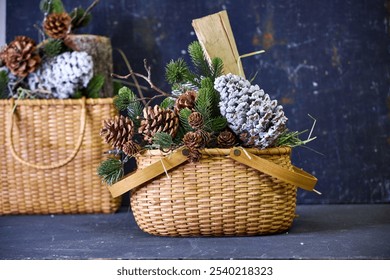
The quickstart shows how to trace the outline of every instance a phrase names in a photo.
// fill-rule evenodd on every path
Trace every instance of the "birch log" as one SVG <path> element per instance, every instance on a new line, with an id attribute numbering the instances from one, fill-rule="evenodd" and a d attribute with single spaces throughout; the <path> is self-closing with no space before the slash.
<path id="1" fill-rule="evenodd" d="M 105 82 L 103 87 L 100 93 L 100 97 L 112 97 L 114 93 L 113 92 L 113 86 L 111 74 L 112 74 L 113 70 L 112 48 L 110 38 L 102 36 L 100 36 L 85 34 L 78 35 L 74 34 L 69 34 L 65 40 L 65 44 L 72 49 L 76 51 L 84 51 L 91 55 L 93 59 L 94 67 L 94 75 L 99 74 L 103 75 Z"/>

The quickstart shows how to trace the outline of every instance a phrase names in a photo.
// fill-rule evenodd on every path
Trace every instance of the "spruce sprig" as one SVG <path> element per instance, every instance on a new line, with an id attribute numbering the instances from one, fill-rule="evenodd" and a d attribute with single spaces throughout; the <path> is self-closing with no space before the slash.
<path id="1" fill-rule="evenodd" d="M 210 68 L 209 64 L 205 56 L 202 48 L 199 42 L 197 41 L 193 41 L 188 47 L 188 52 L 191 58 L 191 60 L 196 69 L 198 76 L 209 77 L 211 77 L 213 72 Z"/>
<path id="2" fill-rule="evenodd" d="M 62 40 L 56 39 L 50 39 L 44 44 L 43 49 L 43 51 L 46 56 L 50 58 L 54 57 L 66 51 L 66 47 Z"/>
<path id="3" fill-rule="evenodd" d="M 2 70 L 4 71 L 0 71 L 0 99 L 5 99 L 7 98 L 7 94 L 8 90 L 7 90 L 9 79 L 6 71 Z"/>
<path id="4" fill-rule="evenodd" d="M 188 81 L 192 80 L 194 75 L 191 72 L 186 62 L 181 58 L 180 58 L 175 61 L 176 60 L 172 60 L 165 66 L 166 74 L 165 74 L 167 82 L 172 85 L 179 84 Z"/>
<path id="5" fill-rule="evenodd" d="M 60 13 L 65 11 L 64 5 L 63 4 L 61 0 L 41 0 L 39 7 L 43 13 L 51 14 L 52 13 Z"/>
<path id="6" fill-rule="evenodd" d="M 123 176 L 124 172 L 123 164 L 121 160 L 114 158 L 109 158 L 101 163 L 97 170 L 98 175 L 99 175 L 106 184 L 111 185 L 115 183 L 120 180 Z"/>
<path id="7" fill-rule="evenodd" d="M 86 96 L 89 98 L 99 98 L 101 89 L 103 88 L 105 80 L 104 76 L 100 74 L 96 74 L 98 75 L 93 76 L 91 80 L 89 82 L 86 89 L 85 88 L 86 93 Z"/>
<path id="8" fill-rule="evenodd" d="M 120 89 L 119 90 L 118 94 L 114 99 L 114 104 L 116 108 L 120 111 L 127 110 L 128 116 L 134 123 L 137 127 L 139 126 L 140 122 L 139 116 L 140 117 L 142 113 L 143 107 L 141 103 L 135 94 L 132 90 L 125 86 L 124 86 Z"/>
<path id="9" fill-rule="evenodd" d="M 70 16 L 72 19 L 72 30 L 83 27 L 89 24 L 92 19 L 92 15 L 90 13 L 86 14 L 86 11 L 81 7 L 76 7 L 78 8 L 74 8 L 72 12 L 71 11 Z"/>
<path id="10" fill-rule="evenodd" d="M 180 122 L 182 126 L 185 131 L 186 132 L 193 131 L 192 127 L 190 126 L 188 122 L 188 118 L 192 112 L 190 109 L 186 108 L 185 108 L 181 110 L 180 109 L 179 116 Z"/>
<path id="11" fill-rule="evenodd" d="M 160 107 L 164 109 L 172 109 L 174 107 L 175 101 L 173 98 L 169 97 L 166 98 L 161 102 Z"/>
<path id="12" fill-rule="evenodd" d="M 174 142 L 171 135 L 165 132 L 157 132 L 153 137 L 152 141 L 153 143 L 153 148 L 156 148 L 164 150 L 169 149 L 170 149 L 174 146 Z"/>

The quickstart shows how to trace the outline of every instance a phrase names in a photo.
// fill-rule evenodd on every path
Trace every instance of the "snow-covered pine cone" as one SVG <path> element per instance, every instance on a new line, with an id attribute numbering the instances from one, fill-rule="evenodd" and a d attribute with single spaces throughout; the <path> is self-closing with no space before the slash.
<path id="1" fill-rule="evenodd" d="M 28 76 L 28 83 L 31 90 L 37 90 L 42 89 L 51 91 L 54 98 L 59 98 L 64 99 L 73 96 L 79 89 L 87 87 L 90 80 L 93 76 L 93 64 L 92 57 L 85 52 L 79 52 L 76 51 L 72 52 L 66 52 L 44 62 L 38 70 Z"/>
<path id="2" fill-rule="evenodd" d="M 283 107 L 277 104 L 277 100 L 273 100 L 257 85 L 251 85 L 249 81 L 239 76 L 231 74 L 219 76 L 215 81 L 214 87 L 220 94 L 220 108 L 221 114 L 228 120 L 228 125 L 235 134 L 239 136 L 245 146 L 257 147 L 263 149 L 273 146 L 280 135 L 285 131 L 287 119 L 284 114 Z"/>

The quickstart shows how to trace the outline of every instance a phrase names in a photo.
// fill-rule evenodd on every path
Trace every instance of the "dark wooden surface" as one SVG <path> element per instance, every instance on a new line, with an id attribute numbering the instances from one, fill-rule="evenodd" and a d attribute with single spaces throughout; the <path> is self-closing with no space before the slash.
<path id="1" fill-rule="evenodd" d="M 302 203 L 367 203 L 390 202 L 390 80 L 390 1 L 386 0 L 304 0 L 276 1 L 267 0 L 229 1 L 150 0 L 146 1 L 102 0 L 93 11 L 94 18 L 91 26 L 80 32 L 106 35 L 112 39 L 113 47 L 123 49 L 136 72 L 143 72 L 142 60 L 147 57 L 153 68 L 153 81 L 161 87 L 169 91 L 164 81 L 164 66 L 168 62 L 186 54 L 187 45 L 196 39 L 191 24 L 192 20 L 224 9 L 228 11 L 239 52 L 243 54 L 265 48 L 266 54 L 242 60 L 248 78 L 258 73 L 254 81 L 284 106 L 291 130 L 303 130 L 311 127 L 312 121 L 307 114 L 314 116 L 318 121 L 313 134 L 319 138 L 309 146 L 325 155 L 323 156 L 305 149 L 295 149 L 293 159 L 295 164 L 314 174 L 319 178 L 318 188 L 324 196 L 306 192 L 298 192 L 298 200 Z M 38 40 L 38 32 L 32 25 L 42 23 L 42 15 L 38 7 L 39 0 L 7 0 L 7 41 L 12 40 L 15 35 L 29 35 Z M 128 73 L 121 58 L 115 50 L 114 55 L 114 71 L 119 74 Z M 78 5 L 86 6 L 93 1 L 63 0 L 68 10 Z"/>
<path id="2" fill-rule="evenodd" d="M 132 213 L 123 208 L 120 213 L 109 215 L 56 215 L 34 216 L 0 216 L 0 259 L 190 259 L 390 259 L 390 204 L 384 205 L 299 205 L 297 209 L 298 218 L 294 222 L 293 227 L 286 233 L 275 235 L 251 237 L 190 237 L 180 238 L 152 236 L 141 231 L 135 223 Z"/>

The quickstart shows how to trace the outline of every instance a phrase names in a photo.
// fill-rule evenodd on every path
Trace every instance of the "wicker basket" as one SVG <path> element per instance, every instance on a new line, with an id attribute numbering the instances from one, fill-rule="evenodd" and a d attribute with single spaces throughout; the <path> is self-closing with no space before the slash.
<path id="1" fill-rule="evenodd" d="M 0 153 L 2 157 L 0 201 L 0 214 L 98 213 L 112 213 L 120 207 L 120 198 L 113 199 L 96 174 L 96 170 L 102 159 L 104 151 L 108 149 L 100 137 L 96 137 L 101 127 L 102 120 L 110 117 L 115 114 L 112 98 L 97 99 L 84 99 L 50 100 L 0 100 L 0 112 L 2 127 L 0 131 Z"/>
<path id="2" fill-rule="evenodd" d="M 158 151 L 148 151 L 137 158 L 139 171 L 110 188 L 113 195 L 124 192 L 124 184 L 130 184 L 129 188 L 133 188 L 131 195 L 131 206 L 136 221 L 140 228 L 146 232 L 157 235 L 170 236 L 200 236 L 257 235 L 279 233 L 289 229 L 295 216 L 296 198 L 296 185 L 301 184 L 312 190 L 316 181 L 314 177 L 294 167 L 290 161 L 291 149 L 283 147 L 263 150 L 251 149 L 246 150 L 238 148 L 230 149 L 204 149 L 201 162 L 181 164 L 187 159 L 179 153 L 165 157 Z M 147 180 L 157 174 L 162 174 L 149 181 Z M 148 182 L 139 186 L 144 181 Z"/>

